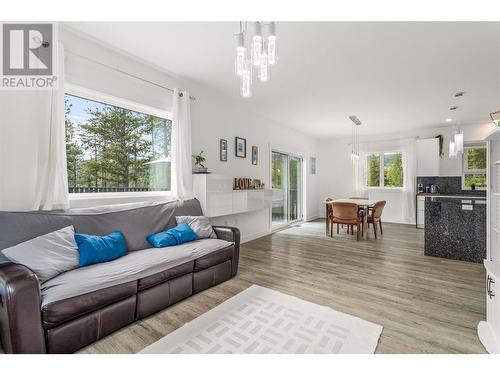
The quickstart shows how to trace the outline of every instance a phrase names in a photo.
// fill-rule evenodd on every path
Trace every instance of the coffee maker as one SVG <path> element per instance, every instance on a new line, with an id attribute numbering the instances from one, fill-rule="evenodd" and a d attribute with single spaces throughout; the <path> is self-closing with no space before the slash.
<path id="1" fill-rule="evenodd" d="M 418 183 L 417 188 L 417 193 L 422 193 L 424 192 L 424 188 L 422 183 Z"/>

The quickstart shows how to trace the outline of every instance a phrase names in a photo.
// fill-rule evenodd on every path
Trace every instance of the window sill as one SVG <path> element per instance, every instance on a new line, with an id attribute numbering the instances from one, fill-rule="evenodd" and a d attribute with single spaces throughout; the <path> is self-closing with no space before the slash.
<path id="1" fill-rule="evenodd" d="M 169 192 L 142 192 L 130 193 L 127 192 L 123 193 L 75 193 L 69 194 L 70 208 L 84 208 L 103 205 L 107 205 L 125 203 L 150 202 L 165 202 L 177 199 Z"/>
<path id="2" fill-rule="evenodd" d="M 367 187 L 367 190 L 384 191 L 384 190 L 391 191 L 400 191 L 407 190 L 403 187 Z"/>

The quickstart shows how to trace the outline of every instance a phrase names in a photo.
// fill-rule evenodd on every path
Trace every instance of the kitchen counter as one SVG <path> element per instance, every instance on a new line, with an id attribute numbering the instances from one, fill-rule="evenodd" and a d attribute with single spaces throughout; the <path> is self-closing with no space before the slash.
<path id="1" fill-rule="evenodd" d="M 461 195 L 451 196 L 439 195 L 441 196 L 429 196 L 425 198 L 425 255 L 481 263 L 486 256 L 486 197 L 478 196 L 465 196 Z"/>

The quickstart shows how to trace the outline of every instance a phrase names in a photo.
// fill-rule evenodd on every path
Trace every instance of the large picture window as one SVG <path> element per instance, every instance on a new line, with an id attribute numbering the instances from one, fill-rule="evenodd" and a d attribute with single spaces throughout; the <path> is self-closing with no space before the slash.
<path id="1" fill-rule="evenodd" d="M 464 189 L 478 189 L 483 190 L 487 188 L 486 169 L 487 161 L 486 150 L 486 146 L 481 145 L 479 146 L 465 146 L 463 156 L 463 169 L 462 184 Z"/>
<path id="2" fill-rule="evenodd" d="M 171 187 L 171 120 L 140 112 L 72 95 L 65 95 L 65 123 L 68 184 L 70 193 L 140 192 L 151 191 L 169 191 Z"/>
<path id="3" fill-rule="evenodd" d="M 390 188 L 399 188 L 403 187 L 403 180 L 402 152 L 387 152 L 385 153 L 376 153 L 368 154 L 366 158 L 367 168 L 367 187 Z"/>

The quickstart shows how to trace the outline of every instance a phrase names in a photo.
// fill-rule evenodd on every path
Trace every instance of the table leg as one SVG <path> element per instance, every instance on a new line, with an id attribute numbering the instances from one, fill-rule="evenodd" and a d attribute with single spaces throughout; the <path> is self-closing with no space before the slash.
<path id="1" fill-rule="evenodd" d="M 364 233 L 368 238 L 367 222 L 368 210 L 368 206 L 365 206 L 364 208 L 363 221 L 363 225 Z"/>
<path id="2" fill-rule="evenodd" d="M 325 204 L 326 212 L 326 233 L 327 237 L 329 233 L 329 226 L 328 209 L 328 204 Z"/>

